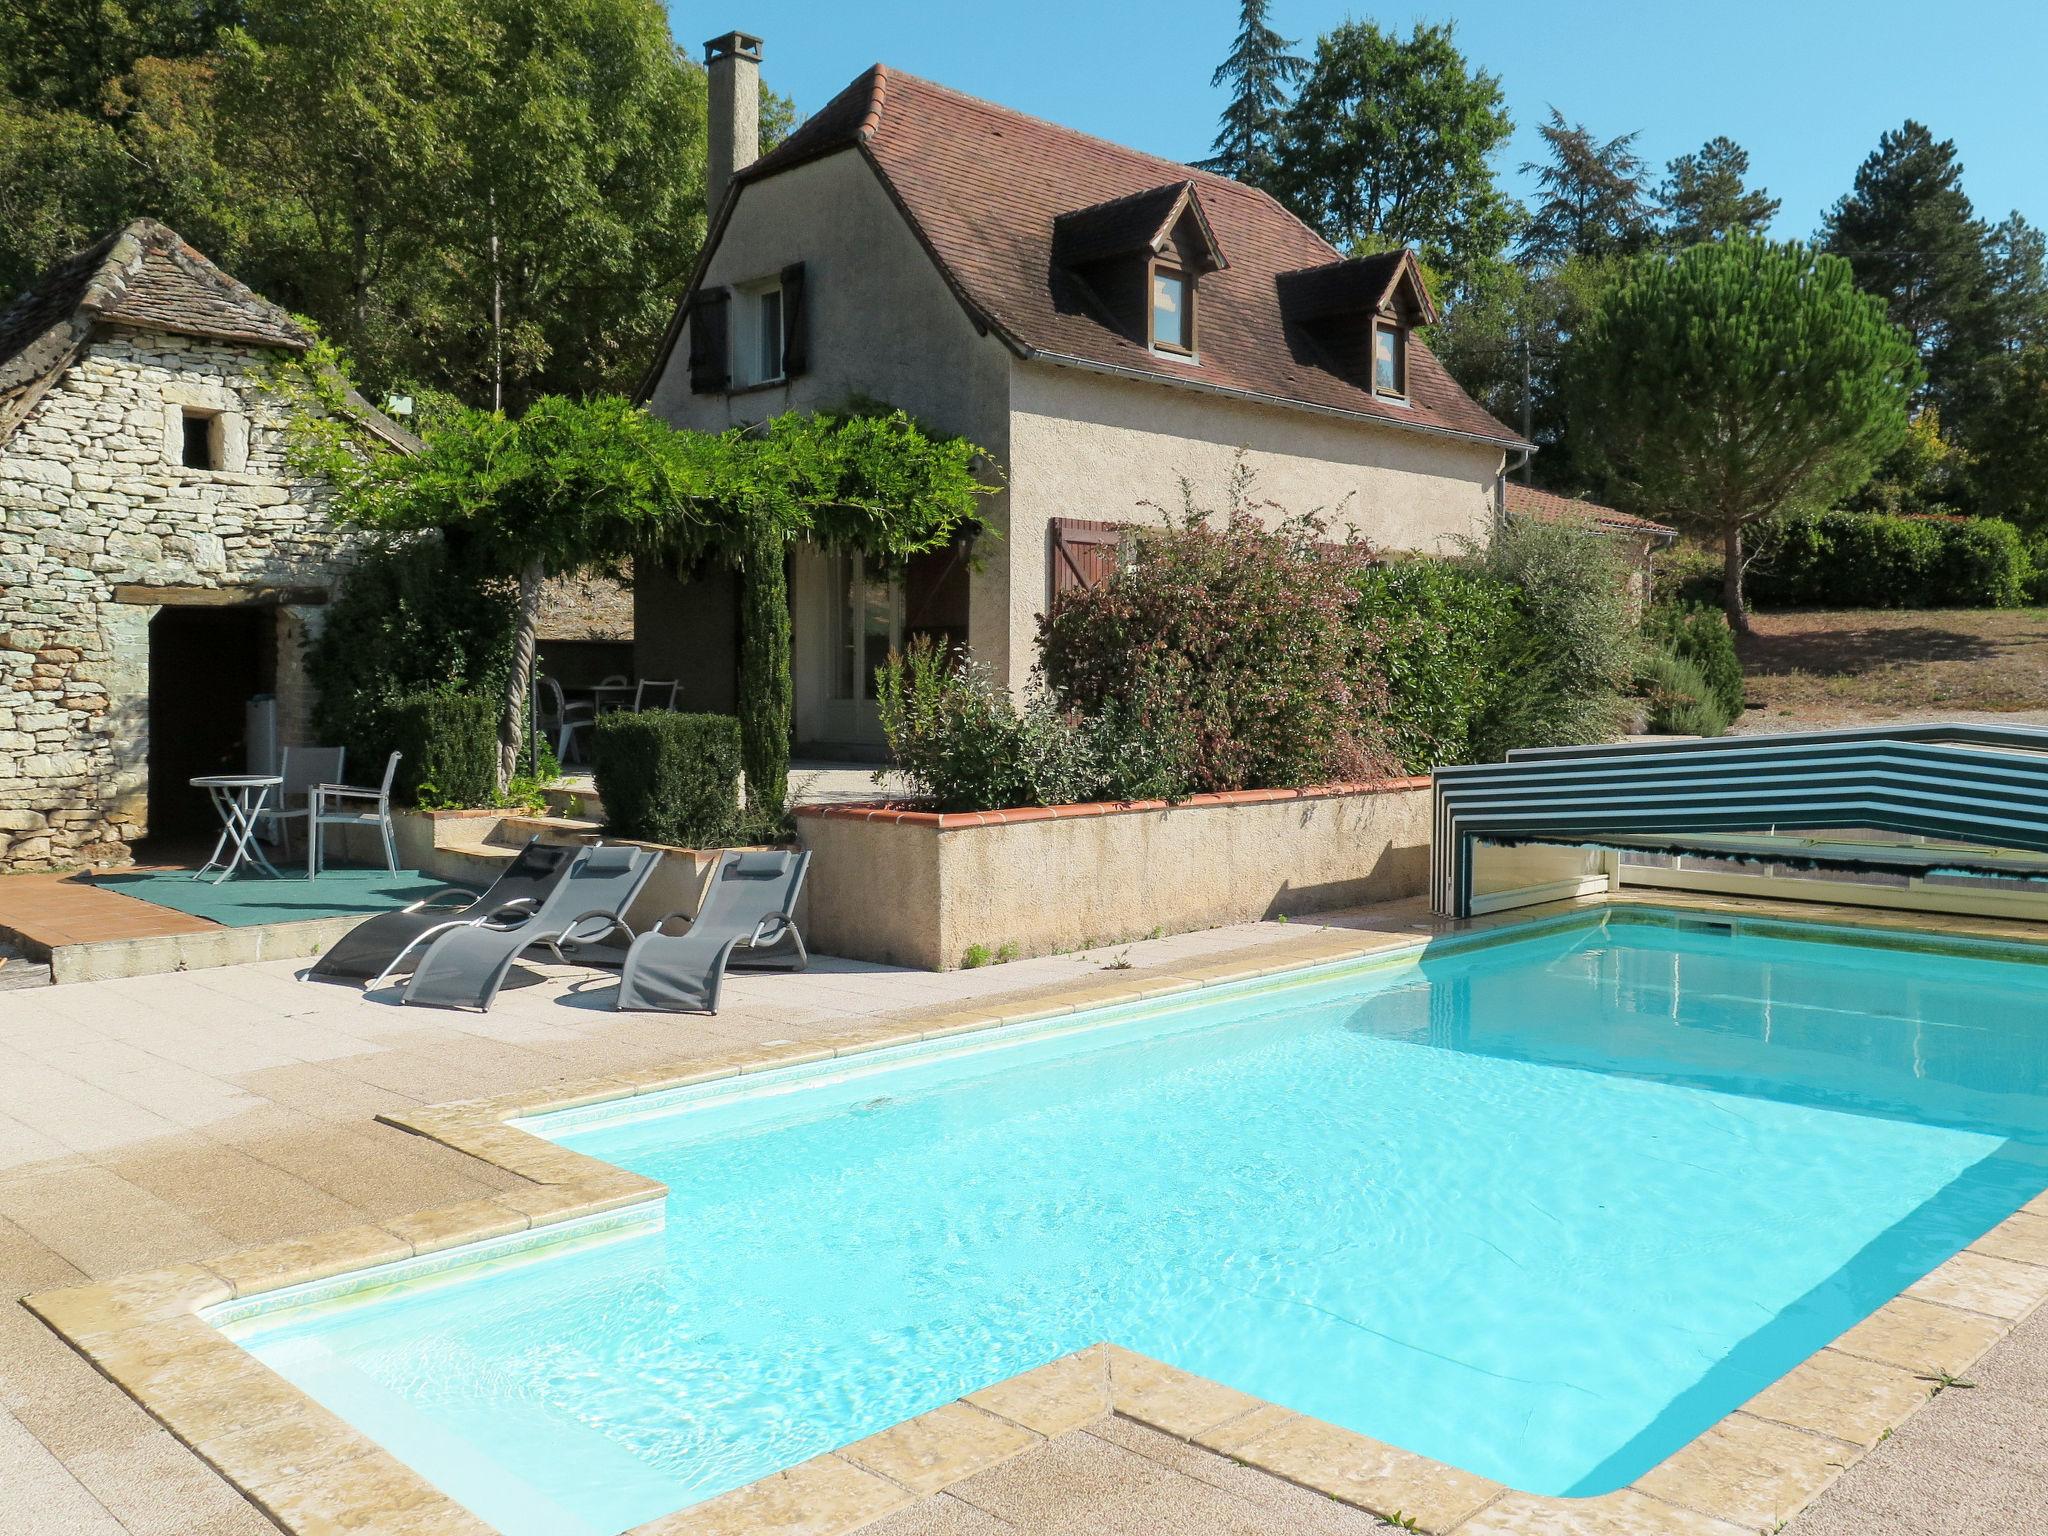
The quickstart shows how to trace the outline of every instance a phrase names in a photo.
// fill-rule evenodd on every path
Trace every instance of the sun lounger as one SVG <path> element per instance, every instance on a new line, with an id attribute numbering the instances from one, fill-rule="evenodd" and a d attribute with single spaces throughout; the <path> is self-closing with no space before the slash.
<path id="1" fill-rule="evenodd" d="M 446 887 L 399 910 L 379 914 L 356 926 L 326 951 L 308 972 L 311 979 L 380 985 L 391 976 L 409 971 L 422 953 L 423 943 L 447 928 L 496 916 L 506 917 L 536 909 L 556 884 L 576 849 L 569 846 L 547 846 L 536 837 L 530 840 L 500 876 L 482 895 L 461 887 Z"/>
<path id="2" fill-rule="evenodd" d="M 622 1010 L 715 1012 L 726 968 L 802 970 L 809 958 L 792 916 L 810 858 L 810 853 L 734 852 L 725 854 L 708 887 L 702 908 L 684 933 L 670 934 L 661 930 L 681 915 L 673 913 L 633 940 L 623 970 L 616 1006 Z"/>
<path id="3" fill-rule="evenodd" d="M 625 914 L 663 856 L 658 850 L 603 844 L 577 850 L 562 875 L 538 906 L 529 911 L 488 917 L 444 931 L 427 946 L 401 996 L 405 1004 L 488 1009 L 518 955 L 539 945 L 560 960 L 575 960 L 626 929 Z"/>

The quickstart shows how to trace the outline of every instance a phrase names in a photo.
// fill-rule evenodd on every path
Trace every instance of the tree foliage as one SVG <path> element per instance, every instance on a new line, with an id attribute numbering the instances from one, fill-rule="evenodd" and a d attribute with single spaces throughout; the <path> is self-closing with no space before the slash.
<path id="1" fill-rule="evenodd" d="M 244 6 L 229 0 L 100 0 L 83 8 L 51 0 L 23 0 L 0 11 L 0 288 L 11 295 L 53 261 L 142 213 L 163 218 L 255 290 L 313 319 L 355 357 L 372 392 L 439 393 L 516 410 L 543 393 L 625 389 L 641 370 L 703 242 L 704 71 L 677 50 L 657 0 L 309 0 L 298 6 Z M 763 89 L 763 148 L 791 126 L 793 105 Z"/>
<path id="2" fill-rule="evenodd" d="M 1697 153 L 1679 156 L 1667 163 L 1667 177 L 1658 195 L 1663 242 L 1675 248 L 1739 235 L 1763 236 L 1782 205 L 1762 188 L 1748 188 L 1749 153 L 1729 137 L 1718 135 L 1708 140 Z"/>
<path id="3" fill-rule="evenodd" d="M 1574 339 L 1565 369 L 1575 447 L 1585 465 L 1612 485 L 1622 504 L 1695 525 L 1722 538 L 1725 555 L 1724 601 L 1731 624 L 1743 628 L 1741 536 L 1745 525 L 1780 512 L 1827 506 L 1858 489 L 1906 436 L 1908 395 L 1918 375 L 1910 339 L 1888 321 L 1881 303 L 1857 289 L 1848 263 L 1797 244 L 1738 238 L 1638 259 Z"/>
<path id="4" fill-rule="evenodd" d="M 1201 162 L 1202 167 L 1254 186 L 1269 186 L 1276 164 L 1275 140 L 1288 89 L 1307 68 L 1306 61 L 1291 52 L 1297 41 L 1281 37 L 1266 22 L 1269 0 L 1241 0 L 1240 26 L 1231 51 L 1213 73 L 1210 86 L 1230 92 L 1209 158 Z"/>
<path id="5" fill-rule="evenodd" d="M 1583 124 L 1569 123 L 1554 106 L 1548 122 L 1537 129 L 1546 146 L 1547 160 L 1523 163 L 1522 172 L 1536 175 L 1541 197 L 1531 214 L 1519 246 L 1524 259 L 1540 266 L 1558 266 L 1572 257 L 1607 257 L 1633 254 L 1650 245 L 1654 234 L 1654 211 L 1645 165 L 1635 150 L 1636 132 L 1600 140 Z"/>
<path id="6" fill-rule="evenodd" d="M 1515 207 L 1495 184 L 1492 159 L 1513 130 L 1498 77 L 1471 67 L 1457 47 L 1452 25 L 1417 24 L 1405 39 L 1368 21 L 1348 21 L 1321 37 L 1301 93 L 1286 112 L 1280 130 L 1280 162 L 1270 183 L 1278 195 L 1336 245 L 1358 251 L 1411 245 L 1460 292 L 1472 285 L 1514 232 Z"/>

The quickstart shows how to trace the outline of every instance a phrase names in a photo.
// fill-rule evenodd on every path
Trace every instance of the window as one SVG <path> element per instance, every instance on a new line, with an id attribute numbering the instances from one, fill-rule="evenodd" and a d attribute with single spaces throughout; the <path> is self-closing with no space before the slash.
<path id="1" fill-rule="evenodd" d="M 218 414 L 186 407 L 182 411 L 182 437 L 180 463 L 184 468 L 213 471 L 221 469 L 221 434 Z"/>
<path id="2" fill-rule="evenodd" d="M 1405 397 L 1405 341 L 1400 327 L 1393 322 L 1382 320 L 1374 322 L 1373 382 L 1375 393 L 1398 397 Z"/>
<path id="3" fill-rule="evenodd" d="M 734 296 L 735 323 L 732 338 L 732 385 L 738 389 L 779 382 L 784 376 L 784 294 L 779 282 L 738 289 Z"/>
<path id="4" fill-rule="evenodd" d="M 1185 273 L 1170 267 L 1154 266 L 1151 277 L 1151 341 L 1155 349 L 1192 354 L 1194 350 L 1193 304 L 1192 286 Z"/>

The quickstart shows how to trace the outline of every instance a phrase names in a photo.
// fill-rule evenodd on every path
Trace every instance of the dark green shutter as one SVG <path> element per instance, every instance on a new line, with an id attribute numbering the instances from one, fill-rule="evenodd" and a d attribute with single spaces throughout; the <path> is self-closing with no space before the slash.
<path id="1" fill-rule="evenodd" d="M 692 302 L 689 323 L 690 338 L 688 360 L 691 389 L 693 393 L 716 393 L 727 388 L 730 377 L 728 334 L 728 295 L 724 289 L 705 289 Z"/>
<path id="2" fill-rule="evenodd" d="M 783 377 L 790 378 L 804 373 L 808 368 L 807 319 L 805 307 L 805 267 L 799 262 L 784 267 L 781 272 L 783 336 Z"/>

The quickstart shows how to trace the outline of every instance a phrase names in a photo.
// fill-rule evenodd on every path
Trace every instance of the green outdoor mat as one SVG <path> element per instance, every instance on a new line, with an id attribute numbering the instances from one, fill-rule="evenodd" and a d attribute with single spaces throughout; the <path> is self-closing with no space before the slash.
<path id="1" fill-rule="evenodd" d="M 94 885 L 227 926 L 252 926 L 359 914 L 364 916 L 401 907 L 447 885 L 417 871 L 401 870 L 394 874 L 381 869 L 326 869 L 313 881 L 291 871 L 279 880 L 256 874 L 242 874 L 216 885 L 210 877 L 197 881 L 186 871 L 159 871 L 94 875 Z"/>

